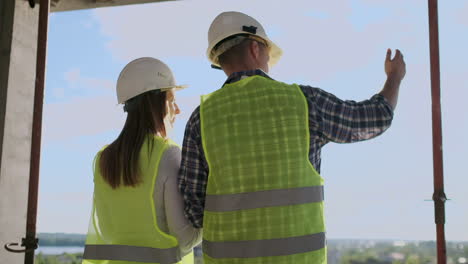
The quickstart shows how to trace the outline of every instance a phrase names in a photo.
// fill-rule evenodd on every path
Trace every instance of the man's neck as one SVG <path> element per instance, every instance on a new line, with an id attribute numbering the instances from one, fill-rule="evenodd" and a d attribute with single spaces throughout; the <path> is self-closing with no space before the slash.
<path id="1" fill-rule="evenodd" d="M 226 70 L 224 68 L 223 70 L 225 73 L 227 77 L 231 76 L 231 75 L 239 72 L 254 71 L 259 68 L 255 67 L 248 67 L 250 68 L 244 67 L 238 67 L 238 68 Z"/>
<path id="2" fill-rule="evenodd" d="M 249 71 L 253 71 L 257 69 L 260 69 L 265 72 L 263 69 L 254 63 L 244 63 L 246 64 L 242 64 L 231 66 L 222 67 L 223 70 L 228 77 L 234 73 L 239 72 Z"/>
<path id="3" fill-rule="evenodd" d="M 240 80 L 244 78 L 242 77 L 248 77 L 258 75 L 271 79 L 272 79 L 269 75 L 262 70 L 260 69 L 254 69 L 256 70 L 246 71 L 242 71 L 233 73 L 229 76 L 225 82 L 225 84 L 226 84 L 239 81 Z"/>

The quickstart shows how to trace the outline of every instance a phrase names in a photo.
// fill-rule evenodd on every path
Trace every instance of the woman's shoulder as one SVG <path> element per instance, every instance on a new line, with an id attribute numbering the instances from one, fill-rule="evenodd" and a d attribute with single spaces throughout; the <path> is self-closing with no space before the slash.
<path id="1" fill-rule="evenodd" d="M 102 154 L 105 149 L 110 145 L 107 144 L 105 145 L 98 150 L 95 155 L 93 160 L 93 164 L 97 161 Z"/>
<path id="2" fill-rule="evenodd" d="M 167 162 L 181 161 L 180 160 L 181 154 L 181 150 L 179 146 L 177 145 L 168 145 L 163 154 L 162 159 Z"/>
<path id="3" fill-rule="evenodd" d="M 161 177 L 162 182 L 166 183 L 168 179 L 175 177 L 177 177 L 180 166 L 181 156 L 181 151 L 179 147 L 177 146 L 170 146 L 166 148 L 162 154 L 161 161 L 159 165 L 159 176 L 157 177 Z"/>
<path id="4" fill-rule="evenodd" d="M 171 139 L 167 138 L 164 138 L 158 135 L 154 135 L 149 137 L 155 142 L 159 142 L 157 143 L 164 145 L 166 148 L 166 150 L 173 148 L 178 148 L 180 151 L 180 146 L 175 142 Z"/>

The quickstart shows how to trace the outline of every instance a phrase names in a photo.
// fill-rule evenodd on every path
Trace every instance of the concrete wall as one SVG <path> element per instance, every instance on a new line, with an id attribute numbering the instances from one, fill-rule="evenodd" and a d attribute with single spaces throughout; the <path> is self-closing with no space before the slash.
<path id="1" fill-rule="evenodd" d="M 32 126 L 35 80 L 38 26 L 39 4 L 31 8 L 27 0 L 0 0 L 0 264 L 24 264 L 24 254 L 9 253 L 3 248 L 4 244 L 12 242 L 21 243 L 21 239 L 25 236 L 28 192 L 30 166 L 30 161 Z M 53 11 L 59 11 L 143 3 L 169 1 L 171 0 L 51 0 Z"/>
<path id="2" fill-rule="evenodd" d="M 30 161 L 32 122 L 35 76 L 39 6 L 31 9 L 27 1 L 23 0 L 0 0 L 0 106 L 0 238 L 0 263 L 16 264 L 24 263 L 24 255 L 11 253 L 4 250 L 3 245 L 9 242 L 21 242 L 21 239 L 25 234 Z"/>
<path id="3" fill-rule="evenodd" d="M 172 1 L 176 0 L 51 0 L 51 12 L 64 11 L 76 10 L 81 9 L 86 9 L 115 6 L 126 5 L 140 4 L 147 3 L 159 2 Z M 39 0 L 34 1 L 39 2 Z"/>

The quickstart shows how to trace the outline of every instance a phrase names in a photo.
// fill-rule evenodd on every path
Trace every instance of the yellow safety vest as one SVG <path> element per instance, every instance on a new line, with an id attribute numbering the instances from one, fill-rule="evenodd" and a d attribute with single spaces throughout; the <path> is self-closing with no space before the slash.
<path id="1" fill-rule="evenodd" d="M 157 222 L 157 214 L 154 203 L 153 195 L 160 161 L 163 154 L 167 148 L 176 144 L 157 136 L 148 136 L 141 148 L 139 156 L 139 164 L 143 183 L 135 187 L 122 186 L 117 189 L 113 189 L 103 179 L 98 168 L 100 153 L 96 154 L 94 170 L 94 191 L 93 206 L 83 258 L 83 264 L 131 264 L 154 263 L 178 263 L 189 264 L 193 263 L 193 253 L 186 256 L 181 260 L 180 252 L 177 239 L 173 236 L 162 231 Z"/>
<path id="2" fill-rule="evenodd" d="M 200 109 L 202 142 L 209 168 L 209 172 L 204 215 L 203 251 L 205 264 L 273 264 L 277 263 L 312 264 L 326 264 L 326 246 L 323 204 L 323 179 L 316 171 L 309 160 L 309 146 L 308 108 L 306 99 L 299 86 L 282 83 L 260 76 L 253 76 L 225 86 L 211 94 L 203 97 Z"/>

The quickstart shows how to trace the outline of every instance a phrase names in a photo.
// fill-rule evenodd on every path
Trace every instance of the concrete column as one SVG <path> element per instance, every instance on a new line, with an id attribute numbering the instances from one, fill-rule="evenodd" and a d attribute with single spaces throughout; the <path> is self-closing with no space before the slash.
<path id="1" fill-rule="evenodd" d="M 17 264 L 24 263 L 24 254 L 17 254 L 8 252 L 2 247 L 6 242 L 21 242 L 21 238 L 25 235 L 28 190 L 30 163 L 31 142 L 36 59 L 39 6 L 31 8 L 27 0 L 0 0 L 0 132 L 0 257 L 1 263 Z"/>

